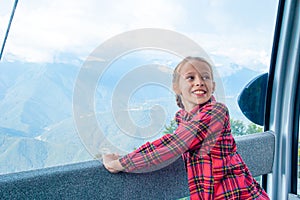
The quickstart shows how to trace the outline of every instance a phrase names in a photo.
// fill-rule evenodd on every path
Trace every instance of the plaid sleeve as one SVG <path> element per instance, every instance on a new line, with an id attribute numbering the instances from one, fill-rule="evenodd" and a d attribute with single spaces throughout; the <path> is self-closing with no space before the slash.
<path id="1" fill-rule="evenodd" d="M 200 148 L 202 143 L 206 139 L 208 135 L 216 135 L 222 130 L 226 111 L 226 107 L 218 103 L 210 103 L 197 109 L 198 111 L 189 115 L 182 113 L 175 115 L 181 119 L 175 119 L 178 123 L 178 127 L 173 134 L 167 134 L 152 142 L 148 142 L 133 152 L 126 155 L 120 159 L 122 165 L 127 172 L 131 172 L 148 171 L 145 169 L 158 169 L 176 159 L 189 149 Z"/>

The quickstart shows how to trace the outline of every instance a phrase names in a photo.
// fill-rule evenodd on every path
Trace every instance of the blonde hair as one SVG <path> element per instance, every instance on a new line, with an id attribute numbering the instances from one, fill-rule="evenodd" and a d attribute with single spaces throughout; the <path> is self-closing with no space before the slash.
<path id="1" fill-rule="evenodd" d="M 179 72 L 180 68 L 188 62 L 194 60 L 206 63 L 209 67 L 211 71 L 212 78 L 214 81 L 212 65 L 205 59 L 201 57 L 195 57 L 189 56 L 185 58 L 175 67 L 175 68 L 173 72 L 173 77 L 172 82 L 174 87 L 175 84 L 178 84 L 179 78 Z M 176 102 L 178 106 L 179 107 L 183 109 L 184 109 L 184 106 L 182 102 L 181 97 L 180 95 L 176 94 Z"/>

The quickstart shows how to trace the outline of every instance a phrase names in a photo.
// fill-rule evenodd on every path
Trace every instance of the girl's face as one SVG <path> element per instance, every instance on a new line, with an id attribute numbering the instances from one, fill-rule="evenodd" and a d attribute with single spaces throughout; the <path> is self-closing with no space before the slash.
<path id="1" fill-rule="evenodd" d="M 179 80 L 174 85 L 174 90 L 176 94 L 181 95 L 182 102 L 186 111 L 190 111 L 197 105 L 202 104 L 208 101 L 211 97 L 215 89 L 215 83 L 213 79 L 211 68 L 209 67 L 207 63 L 197 60 L 191 60 L 187 62 L 180 67 L 178 72 L 179 74 Z"/>

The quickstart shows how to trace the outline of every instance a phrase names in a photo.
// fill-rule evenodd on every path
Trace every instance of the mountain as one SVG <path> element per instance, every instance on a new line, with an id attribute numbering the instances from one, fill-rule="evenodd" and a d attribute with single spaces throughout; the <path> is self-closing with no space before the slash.
<path id="1" fill-rule="evenodd" d="M 242 69 L 237 70 L 229 76 L 222 77 L 222 82 L 225 89 L 226 95 L 229 96 L 236 95 L 240 93 L 243 89 L 250 81 L 261 73 L 254 71 L 247 68 L 240 68 Z"/>
<path id="2" fill-rule="evenodd" d="M 75 162 L 79 162 L 92 159 L 80 142 L 78 138 L 74 143 L 74 139 L 67 141 L 64 140 L 59 136 L 62 140 L 55 142 L 44 140 L 39 139 L 39 137 L 36 138 L 24 137 L 17 135 L 15 136 L 3 134 L 1 129 L 0 136 L 0 158 L 1 162 L 0 169 L 0 174 L 16 172 L 19 171 L 30 170 L 47 167 L 58 165 L 62 165 L 71 163 Z"/>
<path id="3" fill-rule="evenodd" d="M 83 145 L 81 139 L 82 135 L 78 134 L 73 117 L 73 94 L 75 82 L 81 66 L 76 65 L 59 63 L 49 64 L 23 63 L 4 63 L 0 64 L 0 163 L 0 174 L 46 167 L 94 159 L 88 152 L 90 150 L 88 145 Z M 132 66 L 119 61 L 123 68 L 119 73 L 116 66 L 105 74 L 99 79 L 98 86 L 95 92 L 95 99 L 94 106 L 100 129 L 111 143 L 127 153 L 146 141 L 159 137 L 159 133 L 153 135 L 149 138 L 139 131 L 143 130 L 135 127 L 147 127 L 151 122 L 151 118 L 152 108 L 158 105 L 162 106 L 167 117 L 164 121 L 167 125 L 172 118 L 177 109 L 174 96 L 166 87 L 158 84 L 143 85 L 128 93 L 121 90 L 115 91 L 119 79 L 123 79 L 126 73 L 132 72 L 128 67 Z M 222 74 L 222 84 L 225 89 L 226 101 L 232 118 L 244 119 L 236 103 L 237 96 L 246 84 L 260 73 L 226 61 L 224 68 L 231 73 Z M 116 119 L 111 110 L 116 108 L 123 108 L 120 124 L 116 124 Z M 128 124 L 132 122 L 134 126 L 130 134 L 123 131 L 121 127 Z M 101 141 L 89 141 L 97 145 L 92 148 L 97 148 Z M 155 121 L 156 117 L 153 122 L 158 126 L 161 119 Z M 86 127 L 87 133 L 94 132 Z M 115 105 L 111 105 L 113 96 L 114 100 Z M 139 72 L 142 80 L 144 75 Z M 126 81 L 120 83 L 126 85 Z"/>
<path id="4" fill-rule="evenodd" d="M 0 168 L 0 174 L 45 167 L 92 159 L 82 144 L 76 133 L 73 122 L 72 113 L 72 96 L 74 82 L 78 73 L 79 67 L 71 65 L 61 64 L 45 64 L 41 65 L 30 63 L 6 63 L 0 65 L 0 87 L 1 91 L 0 96 L 0 145 L 0 160 L 2 164 Z"/>
<path id="5" fill-rule="evenodd" d="M 222 77 L 222 80 L 223 86 L 225 90 L 225 96 L 226 96 L 225 100 L 225 104 L 228 106 L 230 113 L 231 118 L 236 119 L 243 120 L 246 124 L 251 122 L 243 115 L 243 114 L 238 105 L 238 97 L 239 95 L 248 83 L 253 79 L 261 74 L 261 72 L 257 72 L 253 70 L 251 70 L 247 68 L 239 68 L 241 69 L 237 70 L 229 76 Z"/>
<path id="6" fill-rule="evenodd" d="M 24 132 L 30 136 L 38 135 L 48 124 L 56 123 L 65 118 L 71 116 L 72 106 L 72 98 L 73 84 L 78 70 L 79 69 L 73 66 L 57 65 L 45 65 L 29 64 L 25 65 L 26 69 L 22 69 L 24 68 L 23 64 L 20 64 L 22 70 L 20 70 L 18 64 L 14 65 L 10 64 L 7 66 L 5 65 L 0 67 L 1 73 L 0 80 L 7 83 L 5 87 L 3 97 L 0 102 L 0 108 L 1 112 L 0 121 L 0 126 L 7 127 L 13 127 Z M 5 73 L 11 70 L 14 73 Z"/>
<path id="7" fill-rule="evenodd" d="M 39 168 L 42 168 L 47 157 L 47 150 L 46 146 L 44 142 L 37 141 L 31 138 L 25 137 L 6 137 L 2 135 L 0 137 L 1 148 L 0 149 L 0 156 L 1 164 L 0 169 L 1 173 L 9 173 L 23 170 L 27 170 Z"/>

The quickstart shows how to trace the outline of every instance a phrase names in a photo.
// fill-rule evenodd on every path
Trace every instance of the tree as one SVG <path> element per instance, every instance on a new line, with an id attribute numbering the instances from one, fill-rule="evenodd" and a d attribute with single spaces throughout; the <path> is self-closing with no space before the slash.
<path id="1" fill-rule="evenodd" d="M 242 120 L 238 120 L 232 119 L 230 121 L 232 134 L 235 136 L 247 135 L 248 134 L 258 133 L 263 131 L 263 128 L 253 123 L 251 123 L 246 126 Z M 169 125 L 165 125 L 163 132 L 165 134 L 173 134 L 177 127 L 177 124 L 175 120 L 171 120 Z"/>
<path id="2" fill-rule="evenodd" d="M 251 123 L 246 126 L 243 121 L 239 120 L 230 119 L 232 134 L 236 136 L 246 135 L 249 134 L 258 133 L 263 131 L 263 129 L 262 127 L 257 125 L 253 123 Z"/>
<path id="3" fill-rule="evenodd" d="M 231 119 L 230 121 L 232 134 L 238 136 L 242 135 L 246 135 L 247 134 L 246 132 L 246 128 L 244 124 L 241 120 L 237 120 Z"/>
<path id="4" fill-rule="evenodd" d="M 169 125 L 165 125 L 163 133 L 166 134 L 170 134 L 174 133 L 175 129 L 176 131 L 177 125 L 177 124 L 175 120 L 171 120 Z"/>
<path id="5" fill-rule="evenodd" d="M 252 123 L 248 125 L 247 128 L 247 134 L 249 134 L 263 132 L 263 128 L 259 126 L 255 125 L 257 124 Z"/>

